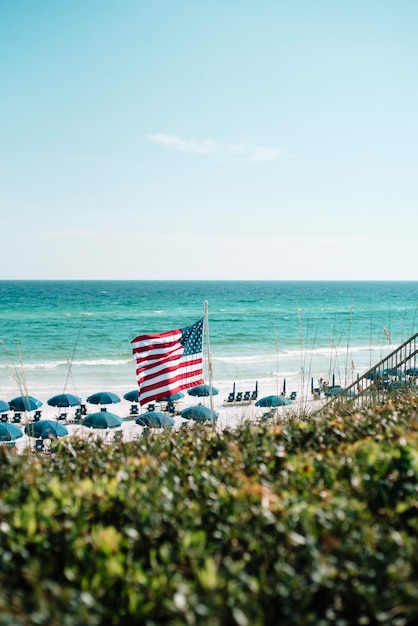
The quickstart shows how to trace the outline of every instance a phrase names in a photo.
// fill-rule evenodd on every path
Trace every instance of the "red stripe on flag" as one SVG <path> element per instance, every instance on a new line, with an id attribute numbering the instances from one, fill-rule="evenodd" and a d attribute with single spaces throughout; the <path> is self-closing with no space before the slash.
<path id="1" fill-rule="evenodd" d="M 142 406 L 151 400 L 157 400 L 180 391 L 203 383 L 202 370 L 202 349 L 203 319 L 199 321 L 185 330 L 179 329 L 158 334 L 151 334 L 139 336 L 132 341 L 133 351 L 137 364 L 136 372 L 139 389 L 139 401 Z"/>

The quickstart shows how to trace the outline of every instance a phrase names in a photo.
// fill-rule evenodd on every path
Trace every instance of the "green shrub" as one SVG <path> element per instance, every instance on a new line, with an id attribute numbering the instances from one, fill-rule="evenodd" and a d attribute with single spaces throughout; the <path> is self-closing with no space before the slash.
<path id="1" fill-rule="evenodd" d="M 248 625 L 322 626 L 336 624 L 412 626 L 418 620 L 418 593 L 416 583 L 418 571 L 418 426 L 416 400 L 409 398 L 364 410 L 335 409 L 309 420 L 292 419 L 284 423 L 245 424 L 218 434 L 206 427 L 143 438 L 139 441 L 114 445 L 76 439 L 60 442 L 50 456 L 27 453 L 20 456 L 0 447 L 2 474 L 0 510 L 0 626 L 101 624 Z"/>

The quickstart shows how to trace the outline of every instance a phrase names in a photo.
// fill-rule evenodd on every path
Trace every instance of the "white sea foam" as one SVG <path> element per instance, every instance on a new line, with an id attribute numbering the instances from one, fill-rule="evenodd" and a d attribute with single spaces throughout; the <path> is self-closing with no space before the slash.
<path id="1" fill-rule="evenodd" d="M 213 361 L 221 363 L 248 363 L 271 362 L 276 362 L 279 360 L 301 359 L 301 357 L 312 356 L 317 356 L 329 358 L 335 355 L 360 354 L 365 353 L 370 354 L 386 354 L 388 350 L 376 345 L 374 346 L 342 346 L 318 347 L 305 347 L 287 350 L 282 350 L 277 353 L 255 354 L 242 354 L 231 356 L 223 356 L 217 355 L 213 356 Z"/>
<path id="2" fill-rule="evenodd" d="M 63 365 L 67 365 L 65 361 L 58 362 L 54 362 L 50 361 L 52 362 L 32 363 L 28 363 L 24 364 L 24 369 L 27 370 L 52 370 Z"/>
<path id="3" fill-rule="evenodd" d="M 253 363 L 268 362 L 277 361 L 277 355 L 266 354 L 264 355 L 251 355 L 245 354 L 247 355 L 225 356 L 213 356 L 212 359 L 214 362 L 235 364 L 244 363 Z"/>
<path id="4" fill-rule="evenodd" d="M 106 359 L 76 360 L 72 361 L 72 366 L 85 366 L 89 367 L 104 366 L 112 366 L 110 367 L 116 366 L 133 365 L 134 363 L 133 357 L 129 359 Z"/>
<path id="5" fill-rule="evenodd" d="M 68 367 L 99 367 L 106 366 L 113 367 L 129 365 L 133 365 L 133 359 L 96 359 L 74 360 L 70 363 L 66 360 L 38 362 L 37 363 L 31 362 L 27 362 L 22 365 L 20 364 L 0 364 L 0 369 L 7 370 L 14 370 L 19 371 L 23 369 L 28 371 L 33 370 L 52 370 L 64 367 L 68 369 Z"/>

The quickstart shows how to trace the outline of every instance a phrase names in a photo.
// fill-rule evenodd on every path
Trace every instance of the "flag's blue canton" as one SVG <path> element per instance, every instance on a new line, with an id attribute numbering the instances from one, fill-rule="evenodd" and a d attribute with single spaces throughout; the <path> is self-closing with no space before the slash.
<path id="1" fill-rule="evenodd" d="M 183 356 L 187 356 L 193 354 L 200 353 L 202 350 L 202 348 L 203 318 L 196 323 L 186 328 L 182 329 L 182 336 L 179 341 L 184 347 Z"/>

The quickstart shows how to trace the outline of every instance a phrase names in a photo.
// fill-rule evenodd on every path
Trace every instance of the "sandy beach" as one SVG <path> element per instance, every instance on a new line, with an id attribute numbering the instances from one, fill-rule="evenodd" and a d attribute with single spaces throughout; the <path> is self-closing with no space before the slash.
<path id="1" fill-rule="evenodd" d="M 122 435 L 116 435 L 124 441 L 128 441 L 144 436 L 144 428 L 135 423 L 135 418 L 130 415 L 131 403 L 121 397 L 121 402 L 102 407 L 123 419 L 121 427 L 109 429 L 94 429 L 86 427 L 79 422 L 74 422 L 75 407 L 59 409 L 47 404 L 48 397 L 44 397 L 40 394 L 34 396 L 42 402 L 40 419 L 57 420 L 61 413 L 67 413 L 67 418 L 59 422 L 64 423 L 69 433 L 69 437 L 74 436 L 86 438 L 98 437 L 110 442 L 115 440 L 115 434 L 121 431 Z M 212 396 L 213 409 L 218 415 L 216 422 L 216 428 L 220 430 L 227 428 L 232 428 L 246 421 L 252 421 L 257 422 L 270 412 L 269 408 L 256 407 L 255 401 L 238 403 L 227 401 L 232 387 L 218 386 L 214 383 L 215 387 L 219 389 L 219 393 Z M 188 407 L 201 404 L 210 408 L 210 397 L 192 397 L 185 391 L 182 399 L 175 403 L 177 413 L 174 416 L 175 424 L 174 429 L 186 428 L 193 428 L 197 422 L 185 419 L 178 414 L 182 410 Z M 278 416 L 283 415 L 296 414 L 308 404 L 313 407 L 324 401 L 314 401 L 310 393 L 305 393 L 302 386 L 291 388 L 285 396 L 289 397 L 291 391 L 296 391 L 297 397 L 290 404 L 276 409 Z M 16 441 L 16 451 L 20 453 L 27 449 L 35 449 L 35 438 L 24 435 Z M 258 399 L 265 396 L 277 394 L 277 387 L 272 380 L 270 384 L 259 385 L 258 392 Z M 23 430 L 25 425 L 33 421 L 33 412 L 22 413 L 21 426 Z M 87 413 L 95 413 L 101 410 L 101 406 L 86 403 Z M 236 392 L 254 391 L 253 389 L 242 386 L 237 382 Z M 155 410 L 164 410 L 166 403 L 159 404 L 155 402 Z M 147 412 L 147 406 L 138 406 L 139 413 Z M 13 413 L 12 409 L 9 413 L 9 421 L 13 421 Z M 46 450 L 50 442 L 45 440 Z"/>

